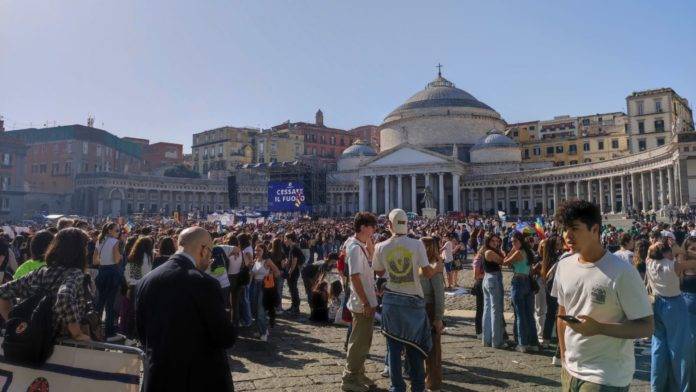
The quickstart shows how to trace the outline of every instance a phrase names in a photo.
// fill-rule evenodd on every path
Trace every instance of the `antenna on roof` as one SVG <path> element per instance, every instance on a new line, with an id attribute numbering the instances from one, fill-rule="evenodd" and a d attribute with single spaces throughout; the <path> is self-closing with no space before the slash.
<path id="1" fill-rule="evenodd" d="M 88 113 L 87 126 L 90 127 L 94 128 L 94 120 L 95 122 L 94 116 L 90 113 L 89 115 Z"/>
<path id="2" fill-rule="evenodd" d="M 4 132 L 5 131 L 4 124 L 4 118 L 1 114 L 0 117 L 0 132 Z"/>

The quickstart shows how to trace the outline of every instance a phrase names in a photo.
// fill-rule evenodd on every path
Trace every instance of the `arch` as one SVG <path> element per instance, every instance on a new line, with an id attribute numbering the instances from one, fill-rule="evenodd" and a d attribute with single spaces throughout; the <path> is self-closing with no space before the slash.
<path id="1" fill-rule="evenodd" d="M 118 188 L 114 188 L 109 192 L 108 199 L 125 199 L 125 193 L 122 189 Z"/>

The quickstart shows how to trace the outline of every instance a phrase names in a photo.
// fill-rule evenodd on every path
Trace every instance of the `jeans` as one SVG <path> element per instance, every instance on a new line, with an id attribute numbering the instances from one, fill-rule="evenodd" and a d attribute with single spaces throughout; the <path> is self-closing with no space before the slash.
<path id="1" fill-rule="evenodd" d="M 263 280 L 253 280 L 250 284 L 250 296 L 252 307 L 254 311 L 255 318 L 257 329 L 260 335 L 265 335 L 268 330 L 268 320 L 265 309 L 263 305 Z"/>
<path id="2" fill-rule="evenodd" d="M 501 347 L 503 344 L 503 311 L 504 307 L 503 300 L 504 295 L 503 290 L 502 275 L 499 271 L 492 273 L 485 273 L 483 281 L 483 295 L 484 303 L 482 321 L 483 344 L 487 346 Z"/>
<path id="3" fill-rule="evenodd" d="M 483 279 L 476 279 L 474 285 L 474 289 L 476 302 L 475 325 L 475 331 L 476 335 L 482 334 L 482 323 L 484 303 L 483 289 L 482 285 Z"/>
<path id="4" fill-rule="evenodd" d="M 550 342 L 552 338 L 553 334 L 555 330 L 556 320 L 558 308 L 558 303 L 557 298 L 550 295 L 550 289 L 546 293 L 547 308 L 546 317 L 543 327 L 543 331 L 542 335 L 545 342 Z"/>
<path id="5" fill-rule="evenodd" d="M 693 338 L 696 345 L 696 293 L 692 292 L 683 292 L 682 295 L 684 299 L 689 315 L 690 325 L 692 336 L 692 340 Z"/>
<path id="6" fill-rule="evenodd" d="M 411 391 L 416 392 L 421 392 L 425 391 L 425 385 L 424 356 L 420 351 L 411 345 L 405 344 L 400 341 L 387 337 L 386 339 L 389 358 L 389 370 L 391 383 L 390 392 L 406 392 L 406 385 L 403 379 L 401 363 L 401 353 L 405 348 L 406 354 L 406 358 L 409 364 L 409 374 L 411 381 Z"/>
<path id="7" fill-rule="evenodd" d="M 538 341 L 534 316 L 534 295 L 531 289 L 531 281 L 529 276 L 517 274 L 512 278 L 511 287 L 511 294 L 515 315 L 515 327 L 518 344 L 522 346 L 538 345 Z"/>
<path id="8" fill-rule="evenodd" d="M 116 332 L 115 325 L 114 326 L 116 316 L 114 308 L 114 304 L 121 282 L 121 273 L 118 265 L 99 266 L 99 272 L 95 280 L 95 284 L 97 288 L 97 301 L 95 310 L 101 320 L 102 312 L 106 311 L 105 320 L 105 336 L 108 337 L 114 336 Z"/>
<path id="9" fill-rule="evenodd" d="M 292 274 L 288 277 L 287 282 L 291 297 L 291 304 L 292 302 L 291 308 L 292 310 L 299 311 L 300 304 L 300 300 L 298 286 L 298 281 L 300 273 L 299 266 L 294 269 Z"/>
<path id="10" fill-rule="evenodd" d="M 654 316 L 654 330 L 652 338 L 651 373 L 651 391 L 690 391 L 696 388 L 694 369 L 694 343 L 690 328 L 689 318 L 683 316 L 688 312 L 683 296 L 667 297 L 656 295 L 653 306 Z"/>
<path id="11" fill-rule="evenodd" d="M 425 361 L 426 369 L 426 379 L 427 387 L 431 390 L 441 390 L 443 373 L 442 368 L 441 334 L 437 333 L 433 327 L 431 334 L 433 345 L 428 357 Z M 426 309 L 431 325 L 436 321 L 434 304 L 426 304 Z"/>
<path id="12" fill-rule="evenodd" d="M 251 283 L 248 285 L 244 285 L 240 290 L 239 302 L 240 316 L 240 320 L 241 324 L 247 326 L 252 323 L 252 310 L 250 301 L 249 290 Z"/>

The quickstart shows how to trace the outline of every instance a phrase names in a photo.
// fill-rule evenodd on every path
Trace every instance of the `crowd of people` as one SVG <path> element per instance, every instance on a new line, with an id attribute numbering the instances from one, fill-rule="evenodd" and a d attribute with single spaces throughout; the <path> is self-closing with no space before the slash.
<path id="1" fill-rule="evenodd" d="M 442 390 L 441 337 L 445 330 L 445 294 L 460 289 L 463 280 L 474 282 L 465 288 L 476 298 L 475 331 L 483 346 L 523 352 L 551 350 L 553 363 L 560 366 L 563 391 L 627 390 L 635 371 L 634 344 L 651 346 L 651 383 L 655 391 L 687 391 L 696 388 L 696 228 L 693 220 L 681 215 L 668 224 L 642 218 L 623 230 L 603 223 L 598 207 L 590 203 L 573 199 L 560 206 L 553 220 L 532 222 L 506 222 L 497 217 L 473 216 L 464 218 L 410 219 L 400 208 L 381 218 L 364 211 L 349 219 L 318 219 L 300 218 L 224 227 L 210 222 L 139 221 L 133 224 L 62 219 L 53 225 L 26 233 L 0 233 L 0 316 L 7 321 L 15 304 L 43 289 L 55 293 L 53 324 L 56 337 L 113 342 L 141 346 L 146 354 L 144 390 L 233 390 L 226 350 L 232 347 L 240 331 L 264 342 L 270 339 L 278 316 L 293 318 L 309 323 L 346 325 L 346 362 L 341 386 L 344 391 L 367 391 L 374 382 L 365 375 L 365 362 L 370 354 L 375 324 L 379 325 L 387 347 L 382 376 L 390 378 L 392 391 L 406 391 L 405 372 L 414 391 Z M 508 336 L 504 315 L 507 291 L 514 313 L 512 336 Z M 310 312 L 302 314 L 299 280 Z M 283 294 L 289 295 L 289 306 L 283 309 Z M 509 284 L 503 275 L 507 270 L 512 274 Z"/>

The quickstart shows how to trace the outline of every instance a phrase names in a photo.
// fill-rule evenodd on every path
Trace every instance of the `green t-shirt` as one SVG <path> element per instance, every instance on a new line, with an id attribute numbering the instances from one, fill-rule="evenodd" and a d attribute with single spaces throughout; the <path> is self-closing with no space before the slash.
<path id="1" fill-rule="evenodd" d="M 13 279 L 16 280 L 28 274 L 33 271 L 41 268 L 47 264 L 41 261 L 34 260 L 28 260 L 18 267 L 18 268 L 14 275 Z"/>

